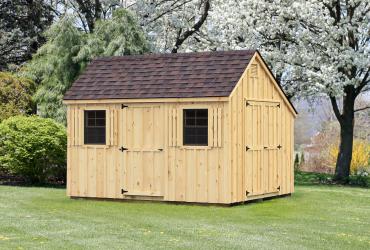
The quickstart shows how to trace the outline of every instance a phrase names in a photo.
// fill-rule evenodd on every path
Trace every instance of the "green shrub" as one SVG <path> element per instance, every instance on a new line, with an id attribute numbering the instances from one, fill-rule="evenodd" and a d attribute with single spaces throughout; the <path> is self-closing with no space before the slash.
<path id="1" fill-rule="evenodd" d="M 23 177 L 31 183 L 44 183 L 50 178 L 65 179 L 66 167 L 66 131 L 64 126 L 51 119 L 47 119 L 36 116 L 15 116 L 3 121 L 0 125 L 0 165 L 11 173 Z"/>
<path id="2" fill-rule="evenodd" d="M 349 179 L 349 184 L 352 185 L 364 187 L 370 187 L 370 177 L 367 171 L 365 170 L 361 170 L 357 172 L 356 175 L 351 175 Z"/>

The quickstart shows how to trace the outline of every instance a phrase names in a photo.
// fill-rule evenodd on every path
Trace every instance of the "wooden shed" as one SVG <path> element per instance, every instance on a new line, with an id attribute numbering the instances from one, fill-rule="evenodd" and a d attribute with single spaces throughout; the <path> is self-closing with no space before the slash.
<path id="1" fill-rule="evenodd" d="M 67 107 L 68 139 L 67 195 L 71 197 L 81 197 L 148 200 L 229 204 L 292 193 L 294 189 L 293 154 L 293 135 L 296 112 L 258 52 L 254 50 L 239 51 L 144 55 L 100 58 L 93 61 L 65 94 L 64 101 Z"/>

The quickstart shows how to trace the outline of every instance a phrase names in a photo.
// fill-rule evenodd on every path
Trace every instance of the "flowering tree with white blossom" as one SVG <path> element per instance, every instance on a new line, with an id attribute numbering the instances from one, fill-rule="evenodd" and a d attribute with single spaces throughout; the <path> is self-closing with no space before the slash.
<path id="1" fill-rule="evenodd" d="M 210 33 L 217 42 L 219 48 L 239 48 L 254 47 L 260 49 L 289 95 L 293 96 L 312 98 L 326 96 L 330 99 L 334 113 L 340 125 L 340 142 L 335 174 L 336 180 L 346 182 L 348 179 L 352 155 L 354 126 L 354 114 L 370 107 L 363 107 L 355 108 L 356 99 L 361 93 L 370 90 L 370 1 L 366 0 L 231 0 L 223 3 L 228 6 L 228 14 L 224 14 L 222 5 L 217 5 L 211 15 L 218 28 L 214 33 Z"/>
<path id="2" fill-rule="evenodd" d="M 152 45 L 152 50 L 155 51 L 176 53 L 180 50 L 187 51 L 197 50 L 197 46 L 204 38 L 204 34 L 207 25 L 207 21 L 213 0 L 164 0 L 160 1 L 144 0 L 137 0 L 130 8 L 139 16 L 140 22 L 143 28 L 147 33 Z"/>

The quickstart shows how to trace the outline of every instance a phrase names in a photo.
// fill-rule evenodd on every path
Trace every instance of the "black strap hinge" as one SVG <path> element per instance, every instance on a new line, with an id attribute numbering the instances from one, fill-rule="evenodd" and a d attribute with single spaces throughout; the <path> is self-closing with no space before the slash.
<path id="1" fill-rule="evenodd" d="M 246 196 L 249 196 L 247 195 L 251 192 L 248 192 L 246 189 Z"/>
<path id="2" fill-rule="evenodd" d="M 280 145 L 278 145 L 277 148 L 280 149 L 283 147 Z"/>
<path id="3" fill-rule="evenodd" d="M 127 193 L 129 191 L 122 189 L 121 190 L 121 194 Z"/>
<path id="4" fill-rule="evenodd" d="M 121 104 L 121 109 L 128 108 L 128 106 L 123 104 Z"/>
<path id="5" fill-rule="evenodd" d="M 126 150 L 128 150 L 128 148 L 126 148 L 122 147 L 118 149 L 122 152 Z"/>
<path id="6" fill-rule="evenodd" d="M 278 185 L 277 190 L 280 191 L 281 187 L 279 186 Z"/>
<path id="7" fill-rule="evenodd" d="M 246 147 L 246 151 L 248 151 L 250 149 L 247 145 Z"/>

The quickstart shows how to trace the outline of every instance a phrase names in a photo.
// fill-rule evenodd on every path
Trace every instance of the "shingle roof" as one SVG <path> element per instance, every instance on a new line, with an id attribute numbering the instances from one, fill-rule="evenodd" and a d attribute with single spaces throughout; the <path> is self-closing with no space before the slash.
<path id="1" fill-rule="evenodd" d="M 91 62 L 86 69 L 67 92 L 64 97 L 65 100 L 110 99 L 164 98 L 214 97 L 222 97 L 229 96 L 256 51 L 254 50 L 237 50 L 239 51 L 166 54 L 154 54 L 134 56 L 123 56 L 99 58 Z"/>

